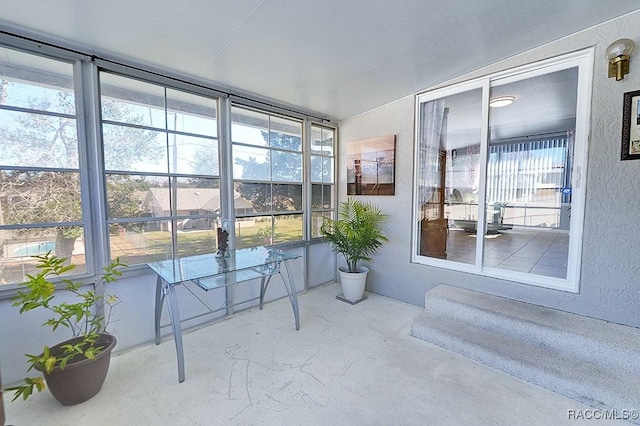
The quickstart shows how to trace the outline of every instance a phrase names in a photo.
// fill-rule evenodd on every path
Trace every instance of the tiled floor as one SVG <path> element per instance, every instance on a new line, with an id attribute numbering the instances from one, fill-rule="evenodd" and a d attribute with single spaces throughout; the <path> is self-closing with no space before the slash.
<path id="1" fill-rule="evenodd" d="M 504 230 L 496 234 L 490 234 L 485 237 L 485 247 L 484 262 L 485 266 L 546 276 L 562 278 L 566 277 L 569 237 L 567 233 L 521 229 Z M 470 233 L 463 230 L 450 229 L 447 242 L 447 259 L 464 263 L 475 263 L 476 234 Z"/>
<path id="2" fill-rule="evenodd" d="M 11 403 L 9 394 L 4 394 L 7 424 L 16 426 L 133 425 L 139 426 L 248 425 L 539 425 L 590 425 L 594 421 L 570 419 L 570 410 L 588 410 L 586 406 L 558 394 L 517 379 L 408 335 L 410 323 L 424 308 L 375 295 L 354 306 L 334 299 L 341 289 L 334 283 L 300 295 L 301 329 L 295 332 L 290 303 L 285 298 L 268 304 L 263 311 L 253 309 L 216 324 L 185 333 L 186 381 L 178 384 L 174 344 L 168 336 L 159 346 L 149 344 L 113 357 L 109 374 L 101 392 L 90 401 L 71 407 L 62 406 L 46 391 L 28 400 Z M 597 425 L 617 423 L 598 420 Z"/>

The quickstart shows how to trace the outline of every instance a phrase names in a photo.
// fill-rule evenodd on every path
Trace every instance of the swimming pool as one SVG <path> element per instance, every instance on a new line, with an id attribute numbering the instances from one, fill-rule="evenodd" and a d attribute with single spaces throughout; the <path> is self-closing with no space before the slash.
<path id="1" fill-rule="evenodd" d="M 25 244 L 13 250 L 13 256 L 30 256 L 44 254 L 50 251 L 55 251 L 55 242 L 49 241 L 44 242 Z"/>

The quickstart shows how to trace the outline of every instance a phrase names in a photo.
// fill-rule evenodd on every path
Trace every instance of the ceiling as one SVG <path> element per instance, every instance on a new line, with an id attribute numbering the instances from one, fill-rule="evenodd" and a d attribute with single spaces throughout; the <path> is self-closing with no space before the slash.
<path id="1" fill-rule="evenodd" d="M 502 59 L 622 15 L 640 8 L 639 0 L 618 0 L 611 2 L 596 0 L 464 0 L 444 2 L 440 0 L 227 0 L 191 0 L 187 2 L 160 0 L 113 0 L 109 2 L 22 0 L 18 2 L 4 2 L 0 19 L 1 30 L 72 48 L 101 57 L 175 75 L 185 80 L 208 84 L 216 88 L 337 120 L 348 118 L 430 87 Z"/>

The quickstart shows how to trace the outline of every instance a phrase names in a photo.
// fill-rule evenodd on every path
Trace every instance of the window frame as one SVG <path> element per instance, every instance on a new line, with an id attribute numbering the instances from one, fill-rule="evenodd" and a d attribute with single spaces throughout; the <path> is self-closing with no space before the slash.
<path id="1" fill-rule="evenodd" d="M 50 44 L 8 34 L 0 34 L 0 48 L 12 49 L 23 53 L 73 64 L 73 89 L 75 96 L 78 140 L 79 170 L 83 191 L 81 195 L 85 244 L 86 271 L 68 277 L 90 285 L 98 276 L 100 270 L 110 262 L 106 188 L 103 148 L 99 73 L 102 71 L 184 92 L 217 99 L 219 158 L 219 173 L 221 196 L 223 200 L 220 217 L 224 220 L 234 221 L 231 140 L 231 104 L 252 109 L 272 115 L 300 121 L 302 126 L 301 145 L 301 182 L 294 182 L 302 187 L 302 240 L 277 243 L 282 248 L 303 247 L 306 254 L 310 246 L 323 240 L 310 238 L 310 195 L 311 188 L 308 174 L 310 169 L 309 138 L 311 123 L 322 125 L 333 131 L 335 138 L 334 145 L 338 146 L 338 127 L 331 120 L 319 117 L 308 111 L 290 109 L 289 106 L 266 102 L 262 99 L 235 95 L 202 82 L 184 81 L 180 75 L 143 69 L 131 64 L 104 59 L 78 51 L 74 51 Z M 129 266 L 124 272 L 123 277 L 132 277 L 148 274 L 148 268 L 142 263 Z M 16 294 L 19 282 L 0 285 L 0 299 L 12 297 Z M 334 158 L 334 180 L 338 174 Z M 277 184 L 286 184 L 286 182 L 273 182 Z M 334 205 L 338 194 L 334 194 Z"/>
<path id="2" fill-rule="evenodd" d="M 97 259 L 92 248 L 95 235 L 92 225 L 94 217 L 89 194 L 93 191 L 89 171 L 86 125 L 87 105 L 82 84 L 85 74 L 83 64 L 88 58 L 82 55 L 68 52 L 52 46 L 39 46 L 36 50 L 28 40 L 17 40 L 7 35 L 0 35 L 0 48 L 11 50 L 23 54 L 69 65 L 71 70 L 71 77 L 72 85 L 70 89 L 74 97 L 74 106 L 75 114 L 70 114 L 27 107 L 4 106 L 3 110 L 12 111 L 20 113 L 62 118 L 73 119 L 75 123 L 75 133 L 77 144 L 77 167 L 13 166 L 6 165 L 0 168 L 4 170 L 13 170 L 39 172 L 52 172 L 56 173 L 65 172 L 77 173 L 80 187 L 81 218 L 76 220 L 57 222 L 46 222 L 22 224 L 0 225 L 3 230 L 49 228 L 63 226 L 81 226 L 83 231 L 82 236 L 84 248 L 84 271 L 66 274 L 59 279 L 71 279 L 83 282 L 90 282 L 96 277 Z M 20 282 L 12 282 L 7 284 L 0 285 L 0 296 L 5 294 L 14 295 Z M 53 282 L 57 284 L 58 280 L 54 278 Z"/>
<path id="3" fill-rule="evenodd" d="M 316 128 L 322 131 L 326 130 L 333 133 L 332 155 L 317 154 L 313 154 L 311 146 L 309 146 L 309 176 L 308 180 L 309 186 L 309 201 L 308 205 L 309 217 L 309 239 L 313 241 L 325 240 L 321 235 L 314 236 L 314 226 L 313 219 L 315 214 L 320 213 L 323 217 L 328 213 L 330 218 L 335 218 L 337 206 L 337 192 L 336 177 L 337 169 L 336 165 L 337 151 L 337 129 L 316 123 L 310 123 L 310 129 L 309 144 L 311 145 L 312 141 L 313 129 Z M 312 172 L 312 160 L 314 156 L 324 159 L 330 159 L 332 170 L 330 183 L 323 180 L 317 181 L 313 179 Z M 331 186 L 331 208 L 313 208 L 313 189 L 314 185 L 319 185 L 324 192 L 324 186 Z M 324 200 L 324 194 L 322 196 Z"/>
<path id="4" fill-rule="evenodd" d="M 178 243 L 177 222 L 186 219 L 210 219 L 222 221 L 227 201 L 222 195 L 222 172 L 223 168 L 221 150 L 222 141 L 221 139 L 220 96 L 210 93 L 202 93 L 189 86 L 175 85 L 162 79 L 152 79 L 147 76 L 142 77 L 135 73 L 125 73 L 119 70 L 107 67 L 98 66 L 97 73 L 98 92 L 96 101 L 98 105 L 99 154 L 101 164 L 100 171 L 102 178 L 101 200 L 105 214 L 105 224 L 103 231 L 105 235 L 105 254 L 108 262 L 113 258 L 111 251 L 111 237 L 109 229 L 111 225 L 121 223 L 158 223 L 167 222 L 171 224 L 171 255 L 174 259 L 178 254 Z M 119 126 L 160 133 L 167 137 L 166 147 L 167 151 L 170 145 L 169 136 L 174 135 L 203 138 L 209 140 L 216 140 L 218 147 L 218 175 L 209 175 L 171 171 L 171 161 L 168 155 L 166 160 L 167 170 L 162 172 L 154 172 L 112 169 L 106 169 L 104 154 L 104 124 L 112 126 Z M 163 128 L 147 125 L 140 125 L 109 120 L 102 117 L 102 98 L 100 76 L 103 73 L 126 79 L 156 86 L 162 90 L 163 94 L 165 122 Z M 151 177 L 167 179 L 169 183 L 169 214 L 150 218 L 110 218 L 108 212 L 107 175 Z M 166 120 L 166 115 L 169 110 L 168 105 L 171 98 L 168 94 L 169 90 L 207 98 L 215 103 L 216 119 L 216 136 L 203 135 L 170 128 Z M 220 199 L 220 213 L 216 214 L 180 215 L 177 210 L 177 191 L 179 179 L 198 178 L 217 179 L 219 183 Z M 137 263 L 129 266 L 133 268 L 146 268 L 146 263 Z"/>
<path id="5" fill-rule="evenodd" d="M 262 218 L 269 217 L 271 221 L 270 227 L 271 231 L 270 244 L 266 244 L 280 247 L 290 245 L 298 245 L 309 240 L 306 229 L 309 215 L 306 209 L 305 201 L 307 197 L 306 182 L 306 157 L 305 142 L 306 136 L 304 119 L 299 117 L 286 115 L 281 113 L 259 108 L 239 102 L 231 102 L 229 122 L 230 131 L 229 138 L 229 159 L 231 171 L 230 181 L 234 189 L 236 183 L 264 185 L 269 187 L 270 196 L 273 197 L 275 185 L 290 185 L 299 186 L 301 191 L 301 209 L 286 211 L 278 211 L 271 206 L 270 210 L 240 213 L 236 211 L 235 198 L 232 194 L 232 206 L 234 222 L 255 218 Z M 234 122 L 233 117 L 233 110 L 241 110 L 265 115 L 268 120 L 268 134 L 271 138 L 271 117 L 299 123 L 301 132 L 300 141 L 300 151 L 283 148 L 273 148 L 268 140 L 264 146 L 243 142 L 234 142 L 232 126 Z M 233 174 L 234 150 L 235 146 L 242 147 L 263 149 L 269 152 L 269 179 L 236 178 Z M 272 152 L 300 154 L 301 161 L 300 180 L 273 180 L 273 173 Z M 301 238 L 297 240 L 292 240 L 277 242 L 275 227 L 278 217 L 295 216 L 302 216 Z M 236 247 L 238 243 L 237 236 L 233 230 L 232 236 L 234 240 L 232 247 Z"/>

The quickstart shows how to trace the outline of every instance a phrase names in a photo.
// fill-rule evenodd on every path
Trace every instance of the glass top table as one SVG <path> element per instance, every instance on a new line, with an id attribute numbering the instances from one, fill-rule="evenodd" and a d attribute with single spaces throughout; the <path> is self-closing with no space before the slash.
<path id="1" fill-rule="evenodd" d="M 302 256 L 273 248 L 257 247 L 229 251 L 226 257 L 219 257 L 215 254 L 205 254 L 153 262 L 146 264 L 157 274 L 155 305 L 155 341 L 157 346 L 161 342 L 160 325 L 163 305 L 166 300 L 176 348 L 178 365 L 178 382 L 185 381 L 184 358 L 181 323 L 175 286 L 190 282 L 194 283 L 200 288 L 207 291 L 257 279 L 260 279 L 260 309 L 263 308 L 264 296 L 271 278 L 277 274 L 281 277 L 293 310 L 296 330 L 300 329 L 297 293 L 287 263 Z"/>
<path id="2" fill-rule="evenodd" d="M 174 285 L 189 281 L 193 282 L 205 290 L 209 290 L 277 273 L 281 262 L 298 258 L 300 255 L 285 252 L 276 248 L 256 247 L 230 251 L 227 257 L 219 257 L 215 254 L 205 254 L 148 263 L 149 267 L 157 273 L 159 277 L 169 284 Z"/>

